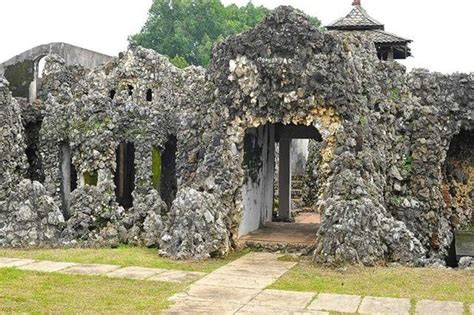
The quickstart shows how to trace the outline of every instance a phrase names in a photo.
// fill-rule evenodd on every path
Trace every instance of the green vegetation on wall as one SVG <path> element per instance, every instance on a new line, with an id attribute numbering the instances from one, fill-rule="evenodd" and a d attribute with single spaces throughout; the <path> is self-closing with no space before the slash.
<path id="1" fill-rule="evenodd" d="M 160 150 L 154 147 L 152 149 L 152 187 L 158 190 L 160 186 L 161 172 L 161 154 Z"/>
<path id="2" fill-rule="evenodd" d="M 225 39 L 226 37 L 243 32 L 253 27 L 269 13 L 268 9 L 262 6 L 256 6 L 249 2 L 246 6 L 239 7 L 234 4 L 226 6 L 222 4 L 220 0 L 154 0 L 148 14 L 148 18 L 140 33 L 130 37 L 129 41 L 134 44 L 153 49 L 162 54 L 170 57 L 172 62 L 178 67 L 183 67 L 188 64 L 205 66 L 209 65 L 212 48 L 214 44 Z M 310 18 L 311 22 L 319 27 L 321 23 L 317 18 Z"/>
<path id="3" fill-rule="evenodd" d="M 410 175 L 412 171 L 413 165 L 413 158 L 410 156 L 409 156 L 404 159 L 404 161 L 403 168 L 406 174 L 406 175 Z"/>
<path id="4" fill-rule="evenodd" d="M 93 186 L 97 186 L 98 182 L 98 175 L 97 171 L 93 171 L 95 172 L 84 172 L 84 183 L 87 185 Z"/>

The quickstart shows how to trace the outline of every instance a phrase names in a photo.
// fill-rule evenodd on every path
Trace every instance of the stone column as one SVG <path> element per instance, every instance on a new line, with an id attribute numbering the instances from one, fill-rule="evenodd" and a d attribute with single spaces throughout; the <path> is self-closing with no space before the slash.
<path id="1" fill-rule="evenodd" d="M 290 155 L 291 139 L 285 138 L 281 138 L 279 148 L 279 213 L 279 217 L 282 221 L 290 218 L 291 202 L 291 170 Z"/>

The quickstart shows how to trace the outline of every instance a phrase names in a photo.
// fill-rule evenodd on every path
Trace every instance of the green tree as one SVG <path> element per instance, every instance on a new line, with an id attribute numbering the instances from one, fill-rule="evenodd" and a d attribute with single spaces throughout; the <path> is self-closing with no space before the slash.
<path id="1" fill-rule="evenodd" d="M 262 6 L 256 6 L 249 2 L 246 6 L 240 7 L 234 4 L 225 7 L 219 0 L 154 0 L 152 6 L 149 11 L 148 18 L 141 32 L 128 38 L 130 42 L 144 47 L 153 49 L 164 55 L 169 56 L 175 65 L 182 68 L 190 64 L 206 66 L 210 63 L 211 50 L 215 43 L 231 35 L 237 34 L 252 28 L 268 14 L 269 10 Z M 320 27 L 318 18 L 312 18 L 313 23 Z"/>

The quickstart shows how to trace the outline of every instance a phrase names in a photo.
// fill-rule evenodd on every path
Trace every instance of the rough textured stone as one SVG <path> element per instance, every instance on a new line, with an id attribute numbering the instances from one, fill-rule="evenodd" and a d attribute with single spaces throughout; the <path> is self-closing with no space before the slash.
<path id="1" fill-rule="evenodd" d="M 402 64 L 378 61 L 373 43 L 363 36 L 322 32 L 311 24 L 303 13 L 290 7 L 279 7 L 253 29 L 225 40 L 214 47 L 208 70 L 195 67 L 177 69 L 164 57 L 150 50 L 135 46 L 109 62 L 90 71 L 78 66 L 69 66 L 54 54 L 47 58 L 38 105 L 42 121 L 41 130 L 27 133 L 29 147 L 38 132 L 40 162 L 28 168 L 24 151 L 26 144 L 18 102 L 12 98 L 5 80 L 0 78 L 0 144 L 5 153 L 0 158 L 0 246 L 64 245 L 93 246 L 116 246 L 121 243 L 159 246 L 161 255 L 182 259 L 203 259 L 227 254 L 236 245 L 243 213 L 242 193 L 245 182 L 259 173 L 259 161 L 245 159 L 245 130 L 271 124 L 315 126 L 322 139 L 309 161 L 306 200 L 318 208 L 322 218 L 314 260 L 325 264 L 358 263 L 373 265 L 390 261 L 421 265 L 438 264 L 447 257 L 454 230 L 469 224 L 472 219 L 472 196 L 474 173 L 472 166 L 472 142 L 474 94 L 474 74 L 444 75 L 417 69 L 408 74 Z M 116 149 L 120 143 L 133 143 L 135 149 L 133 207 L 120 206 L 115 195 Z M 72 193 L 68 210 L 62 202 L 60 146 L 70 146 L 73 166 L 78 174 L 77 187 Z M 153 149 L 161 152 L 163 159 L 163 179 L 159 188 L 153 180 Z M 37 174 L 44 183 L 22 181 L 27 174 Z M 97 175 L 97 186 L 87 182 L 87 174 Z M 36 114 L 29 112 L 24 110 L 24 119 Z"/>

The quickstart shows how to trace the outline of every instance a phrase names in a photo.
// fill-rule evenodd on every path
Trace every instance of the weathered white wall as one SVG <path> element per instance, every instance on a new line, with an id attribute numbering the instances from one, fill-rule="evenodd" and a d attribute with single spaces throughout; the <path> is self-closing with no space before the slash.
<path id="1" fill-rule="evenodd" d="M 272 221 L 273 199 L 273 187 L 275 163 L 275 136 L 274 127 L 268 125 L 257 128 L 250 131 L 256 133 L 258 145 L 262 147 L 261 160 L 263 164 L 258 174 L 258 178 L 255 182 L 249 177 L 244 185 L 242 189 L 243 207 L 243 214 L 239 229 L 239 237 L 247 234 L 256 230 L 266 223 Z"/>
<path id="2" fill-rule="evenodd" d="M 309 139 L 293 139 L 291 145 L 290 157 L 291 161 L 291 173 L 294 175 L 304 175 L 305 171 L 305 167 L 308 156 L 309 150 L 308 152 Z"/>

